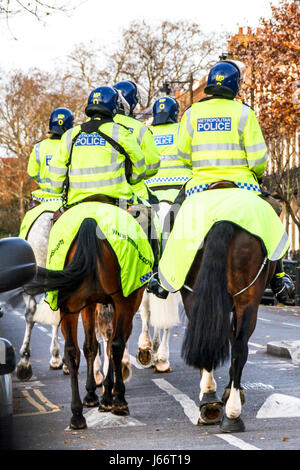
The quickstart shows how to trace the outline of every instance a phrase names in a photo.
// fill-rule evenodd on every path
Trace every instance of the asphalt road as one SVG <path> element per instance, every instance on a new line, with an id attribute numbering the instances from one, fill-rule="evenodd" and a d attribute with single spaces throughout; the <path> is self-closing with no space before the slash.
<path id="1" fill-rule="evenodd" d="M 221 433 L 218 426 L 197 426 L 199 399 L 199 372 L 185 365 L 179 354 L 186 321 L 185 317 L 171 332 L 170 345 L 170 360 L 172 369 L 171 373 L 157 374 L 151 369 L 139 369 L 135 360 L 138 336 L 141 330 L 141 320 L 138 312 L 135 317 L 133 331 L 129 346 L 133 366 L 133 377 L 126 385 L 126 396 L 131 414 L 127 417 L 118 417 L 111 414 L 99 413 L 97 408 L 85 409 L 84 413 L 88 423 L 88 428 L 80 431 L 69 430 L 71 390 L 69 376 L 64 375 L 61 370 L 55 371 L 49 369 L 51 326 L 36 324 L 33 332 L 31 344 L 31 357 L 33 376 L 29 382 L 20 382 L 13 373 L 14 417 L 14 449 L 19 450 L 101 450 L 105 456 L 110 451 L 126 452 L 129 457 L 134 450 L 151 450 L 154 456 L 160 456 L 160 450 L 179 459 L 175 463 L 170 456 L 168 461 L 148 462 L 150 466 L 179 463 L 186 464 L 193 451 L 236 450 L 300 450 L 300 366 L 293 363 L 291 358 L 270 355 L 267 351 L 267 344 L 272 341 L 300 341 L 300 308 L 272 307 L 260 306 L 256 329 L 249 343 L 249 354 L 242 378 L 246 401 L 243 407 L 242 416 L 247 429 L 244 433 L 228 434 Z M 17 355 L 23 339 L 25 321 L 22 312 L 15 308 L 1 318 L 1 335 L 13 342 Z M 228 381 L 228 363 L 214 372 L 220 397 Z M 86 364 L 82 353 L 79 377 L 80 390 L 82 399 L 85 392 Z M 82 349 L 83 339 L 82 328 L 80 324 L 79 344 Z M 61 354 L 64 342 L 60 332 Z M 136 461 L 131 463 L 137 467 L 142 466 Z"/>

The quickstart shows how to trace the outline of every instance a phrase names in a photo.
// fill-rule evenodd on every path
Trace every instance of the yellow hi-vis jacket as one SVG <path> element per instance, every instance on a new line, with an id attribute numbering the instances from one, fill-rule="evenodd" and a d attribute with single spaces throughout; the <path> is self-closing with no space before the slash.
<path id="1" fill-rule="evenodd" d="M 28 161 L 27 174 L 39 184 L 39 189 L 35 190 L 31 193 L 32 198 L 40 202 L 47 202 L 59 200 L 60 197 L 51 186 L 51 183 L 49 175 L 49 165 L 53 156 L 56 152 L 60 143 L 60 139 L 54 139 L 48 138 L 41 141 L 34 145 Z"/>
<path id="2" fill-rule="evenodd" d="M 58 194 L 62 194 L 67 173 L 69 178 L 67 200 L 68 205 L 79 202 L 88 197 L 97 194 L 101 194 L 120 199 L 118 198 L 130 200 L 133 196 L 133 185 L 144 179 L 146 173 L 146 169 L 144 156 L 136 140 L 126 128 L 114 122 L 105 122 L 101 124 L 99 119 L 99 130 L 122 146 L 128 155 L 132 167 L 131 174 L 127 181 L 125 170 L 125 156 L 117 150 L 105 139 L 95 132 L 89 133 L 81 132 L 81 124 L 65 132 L 61 139 L 61 143 L 56 154 L 52 159 L 49 171 L 52 186 Z"/>
<path id="3" fill-rule="evenodd" d="M 157 194 L 159 199 L 162 199 L 174 201 L 174 200 L 182 185 L 192 177 L 192 171 L 189 165 L 183 163 L 178 154 L 177 142 L 180 125 L 179 123 L 166 123 L 164 124 L 156 125 L 150 127 L 153 133 L 155 142 L 159 152 L 161 162 L 159 170 L 157 174 L 146 181 L 147 186 Z"/>
<path id="4" fill-rule="evenodd" d="M 127 127 L 135 138 L 141 149 L 144 155 L 146 168 L 145 176 L 145 180 L 156 175 L 160 166 L 160 155 L 155 143 L 153 135 L 150 129 L 141 122 L 133 117 L 117 113 L 113 118 L 114 122 L 121 124 Z M 143 180 L 134 185 L 134 193 L 141 198 L 148 199 L 147 187 L 145 185 L 145 181 Z"/>
<path id="5" fill-rule="evenodd" d="M 192 170 L 193 176 L 186 186 L 186 196 L 204 190 L 212 183 L 223 179 L 235 182 L 241 188 L 261 192 L 257 181 L 264 173 L 268 159 L 267 148 L 258 122 L 252 108 L 238 101 L 216 98 L 202 100 L 192 105 L 184 114 L 181 121 L 178 139 L 178 146 L 179 156 L 185 164 L 189 165 Z"/>

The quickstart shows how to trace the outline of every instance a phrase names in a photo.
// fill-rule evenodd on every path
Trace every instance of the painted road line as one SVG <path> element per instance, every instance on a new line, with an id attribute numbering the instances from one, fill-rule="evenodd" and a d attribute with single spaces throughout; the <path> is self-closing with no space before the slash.
<path id="1" fill-rule="evenodd" d="M 32 397 L 31 396 L 27 390 L 22 390 L 21 392 L 30 404 L 34 406 L 40 412 L 45 412 L 47 411 L 45 407 L 40 404 Z"/>
<path id="2" fill-rule="evenodd" d="M 59 407 L 51 402 L 43 395 L 41 391 L 37 389 L 33 389 L 33 391 L 38 397 L 41 401 L 43 403 L 50 408 L 52 408 L 52 410 L 59 411 Z"/>
<path id="3" fill-rule="evenodd" d="M 276 393 L 269 396 L 264 403 L 257 413 L 256 418 L 260 419 L 271 418 L 289 418 L 300 417 L 300 399 L 296 397 L 277 393 Z"/>
<path id="4" fill-rule="evenodd" d="M 90 410 L 84 414 L 88 428 L 100 428 L 98 429 L 105 428 L 121 427 L 138 426 L 145 426 L 145 423 L 131 417 L 127 416 L 118 416 L 111 413 L 103 413 L 98 411 L 98 407 Z M 65 431 L 74 431 L 70 427 L 66 427 Z"/>
<path id="5" fill-rule="evenodd" d="M 265 345 L 264 347 L 263 345 L 251 342 L 248 342 L 249 345 L 262 349 L 265 349 Z"/>
<path id="6" fill-rule="evenodd" d="M 199 413 L 199 409 L 195 402 L 186 395 L 181 392 L 181 391 L 174 387 L 168 382 L 164 379 L 152 379 L 155 384 L 160 388 L 166 392 L 171 396 L 177 401 L 179 402 L 182 407 L 185 414 L 190 420 L 192 424 L 197 425 Z M 225 435 L 221 434 L 216 434 L 216 436 L 222 438 L 230 444 L 241 449 L 246 450 L 261 450 L 235 437 L 230 434 Z"/>
<path id="7" fill-rule="evenodd" d="M 290 326 L 300 328 L 300 325 L 290 323 L 286 322 L 282 322 L 282 325 Z"/>
<path id="8" fill-rule="evenodd" d="M 215 436 L 220 438 L 224 440 L 229 443 L 229 444 L 238 448 L 242 450 L 262 450 L 250 444 L 249 444 L 242 440 L 230 434 L 215 434 Z"/>
<path id="9" fill-rule="evenodd" d="M 195 402 L 186 395 L 181 392 L 181 391 L 174 387 L 168 382 L 164 379 L 152 379 L 153 382 L 161 389 L 167 393 L 175 399 L 175 400 L 179 402 L 182 407 L 185 414 L 194 425 L 197 425 L 199 414 L 199 409 Z"/>

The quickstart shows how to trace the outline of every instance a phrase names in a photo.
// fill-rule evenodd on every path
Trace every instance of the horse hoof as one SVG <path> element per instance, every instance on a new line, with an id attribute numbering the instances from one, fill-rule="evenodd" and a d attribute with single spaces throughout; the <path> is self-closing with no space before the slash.
<path id="1" fill-rule="evenodd" d="M 29 381 L 32 376 L 32 367 L 29 363 L 28 367 L 21 364 L 18 364 L 16 368 L 16 374 L 18 379 L 22 381 Z"/>
<path id="2" fill-rule="evenodd" d="M 232 419 L 229 418 L 225 415 L 224 415 L 220 425 L 220 428 L 222 432 L 229 433 L 243 432 L 245 431 L 245 427 L 244 423 L 240 417 Z"/>
<path id="3" fill-rule="evenodd" d="M 58 361 L 50 363 L 49 364 L 49 368 L 52 370 L 59 370 L 63 368 L 63 363 Z"/>
<path id="4" fill-rule="evenodd" d="M 153 354 L 151 350 L 139 350 L 136 355 L 136 359 L 139 365 L 144 368 L 148 368 L 152 366 L 153 362 Z"/>
<path id="5" fill-rule="evenodd" d="M 87 428 L 86 421 L 83 415 L 73 415 L 70 422 L 70 428 L 73 429 L 82 429 Z"/>
<path id="6" fill-rule="evenodd" d="M 223 403 L 219 399 L 216 393 L 216 392 L 203 394 L 202 401 L 201 399 L 199 410 L 200 410 L 200 414 L 198 422 L 199 425 L 205 424 L 212 425 L 220 423 L 223 415 Z"/>
<path id="7" fill-rule="evenodd" d="M 68 368 L 64 363 L 62 367 L 63 373 L 65 375 L 69 375 L 69 369 Z"/>
<path id="8" fill-rule="evenodd" d="M 122 364 L 122 374 L 123 380 L 124 382 L 128 382 L 131 378 L 132 377 L 132 373 L 131 366 L 126 364 Z"/>
<path id="9" fill-rule="evenodd" d="M 111 412 L 112 410 L 112 401 L 110 400 L 108 400 L 102 397 L 98 410 L 100 412 Z"/>
<path id="10" fill-rule="evenodd" d="M 126 416 L 130 414 L 129 411 L 129 409 L 127 405 L 113 405 L 111 410 L 114 415 L 122 416 Z"/>
<path id="11" fill-rule="evenodd" d="M 160 373 L 171 372 L 172 370 L 168 361 L 162 361 L 158 360 L 155 364 L 154 367 L 154 371 L 158 373 Z"/>
<path id="12" fill-rule="evenodd" d="M 99 406 L 99 400 L 96 394 L 94 394 L 91 396 L 86 395 L 86 396 L 83 400 L 83 406 L 86 407 L 90 407 L 88 408 Z"/>

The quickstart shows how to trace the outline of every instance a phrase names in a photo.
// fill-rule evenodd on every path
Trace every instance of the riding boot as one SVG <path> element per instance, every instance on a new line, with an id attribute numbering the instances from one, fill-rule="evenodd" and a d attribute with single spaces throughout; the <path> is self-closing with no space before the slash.
<path id="1" fill-rule="evenodd" d="M 276 266 L 275 274 L 270 282 L 270 286 L 276 297 L 279 302 L 285 304 L 289 304 L 294 297 L 295 293 L 295 286 L 290 276 L 285 273 L 283 269 L 283 265 L 282 260 L 278 260 Z"/>
<path id="2" fill-rule="evenodd" d="M 162 287 L 159 282 L 157 278 L 154 276 L 149 282 L 147 286 L 147 292 L 152 293 L 158 297 L 158 298 L 165 299 L 168 297 L 169 293 L 169 292 Z"/>

